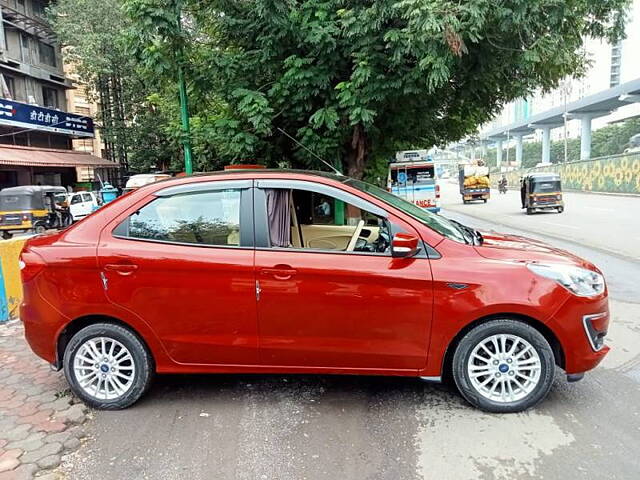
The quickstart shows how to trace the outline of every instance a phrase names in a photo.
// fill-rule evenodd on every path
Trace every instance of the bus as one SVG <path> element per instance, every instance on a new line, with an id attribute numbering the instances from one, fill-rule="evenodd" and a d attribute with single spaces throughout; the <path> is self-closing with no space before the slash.
<path id="1" fill-rule="evenodd" d="M 424 209 L 437 213 L 440 209 L 440 188 L 438 184 L 434 161 L 428 154 L 427 150 L 397 151 L 395 160 L 389 164 L 388 183 L 388 191 L 407 200 Z"/>

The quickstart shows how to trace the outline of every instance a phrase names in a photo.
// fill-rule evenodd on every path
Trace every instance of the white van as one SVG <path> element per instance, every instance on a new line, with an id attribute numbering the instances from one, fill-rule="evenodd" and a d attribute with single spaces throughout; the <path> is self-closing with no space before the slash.
<path id="1" fill-rule="evenodd" d="M 95 194 L 91 192 L 82 191 L 80 192 L 75 192 L 69 193 L 67 198 L 69 207 L 73 222 L 75 222 L 85 217 L 93 212 L 99 205 Z"/>

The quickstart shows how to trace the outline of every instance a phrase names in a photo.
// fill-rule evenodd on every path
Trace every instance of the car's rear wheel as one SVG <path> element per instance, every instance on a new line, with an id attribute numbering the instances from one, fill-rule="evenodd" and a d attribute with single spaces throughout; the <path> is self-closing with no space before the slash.
<path id="1" fill-rule="evenodd" d="M 63 362 L 65 375 L 74 393 L 90 406 L 99 409 L 123 409 L 135 403 L 149 387 L 153 374 L 153 361 L 146 347 L 136 335 L 127 329 L 117 325 L 105 323 L 91 325 L 81 330 L 72 337 L 65 350 Z"/>
<path id="2" fill-rule="evenodd" d="M 555 368 L 554 356 L 551 347 L 543 335 L 534 328 L 520 321 L 509 319 L 499 319 L 480 324 L 465 335 L 459 343 L 454 354 L 452 370 L 455 382 L 462 396 L 473 405 L 485 411 L 500 413 L 506 413 L 523 411 L 539 403 L 548 393 L 552 384 Z"/>

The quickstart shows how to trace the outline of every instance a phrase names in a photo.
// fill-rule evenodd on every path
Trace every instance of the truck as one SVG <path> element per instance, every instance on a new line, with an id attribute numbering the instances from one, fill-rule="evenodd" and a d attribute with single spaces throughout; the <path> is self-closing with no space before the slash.
<path id="1" fill-rule="evenodd" d="M 461 164 L 459 167 L 459 182 L 460 192 L 464 204 L 477 200 L 482 200 L 485 204 L 490 197 L 489 170 L 487 166 L 470 164 Z"/>

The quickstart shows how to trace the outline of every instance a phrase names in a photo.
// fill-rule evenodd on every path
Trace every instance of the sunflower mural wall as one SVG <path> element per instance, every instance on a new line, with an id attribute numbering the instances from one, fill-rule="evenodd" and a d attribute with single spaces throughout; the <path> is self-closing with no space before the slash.
<path id="1" fill-rule="evenodd" d="M 519 186 L 519 180 L 524 173 L 539 172 L 557 172 L 561 177 L 563 189 L 569 190 L 614 193 L 621 193 L 640 194 L 640 152 L 631 153 L 583 161 L 570 162 L 565 164 L 555 164 L 550 166 L 511 171 L 505 174 L 511 187 Z M 492 176 L 492 182 L 497 189 L 497 183 L 501 175 L 496 171 Z"/>

